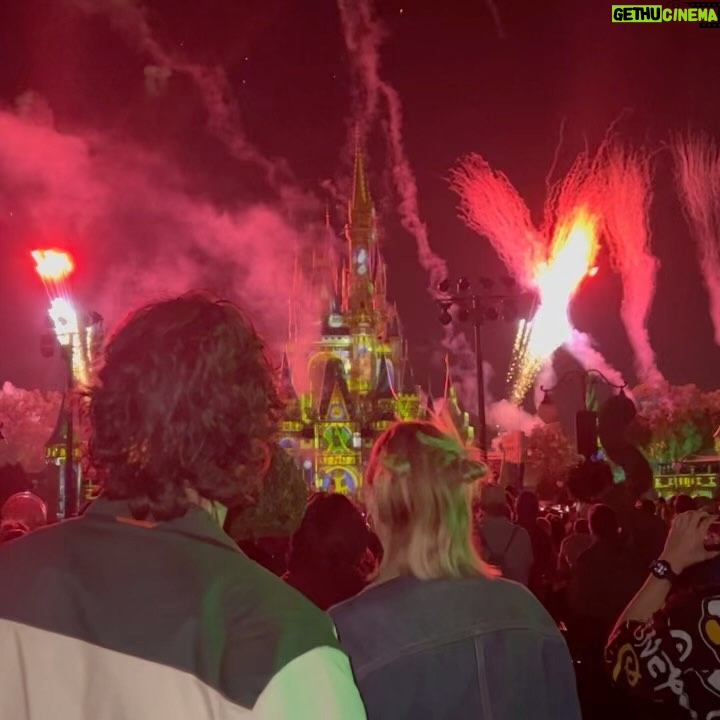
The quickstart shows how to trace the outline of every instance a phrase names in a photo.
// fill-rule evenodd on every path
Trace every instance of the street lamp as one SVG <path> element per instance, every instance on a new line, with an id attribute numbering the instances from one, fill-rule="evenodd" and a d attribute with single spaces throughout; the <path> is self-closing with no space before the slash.
<path id="1" fill-rule="evenodd" d="M 506 292 L 492 292 L 496 282 L 489 278 L 479 278 L 479 283 L 484 293 L 472 293 L 471 282 L 462 276 L 456 283 L 455 292 L 450 291 L 452 287 L 449 279 L 442 280 L 438 285 L 435 301 L 440 310 L 439 321 L 447 326 L 455 319 L 461 322 L 472 321 L 478 395 L 477 400 L 477 441 L 483 457 L 487 457 L 487 429 L 485 405 L 484 371 L 480 327 L 486 322 L 494 322 L 502 317 L 509 322 L 518 318 L 518 303 L 522 296 L 514 292 L 515 283 L 510 277 L 502 280 Z M 453 308 L 457 308 L 455 318 L 451 312 Z"/>
<path id="2" fill-rule="evenodd" d="M 597 413 L 588 409 L 587 402 L 588 379 L 600 378 L 608 387 L 618 390 L 620 394 L 624 394 L 624 389 L 628 383 L 619 384 L 613 383 L 601 372 L 595 369 L 573 370 L 564 373 L 552 387 L 541 386 L 540 390 L 545 394 L 538 408 L 538 415 L 543 422 L 547 424 L 557 422 L 559 414 L 551 394 L 571 378 L 576 378 L 580 381 L 581 397 L 581 409 L 576 414 L 576 446 L 579 454 L 589 460 L 598 450 L 597 423 Z"/>

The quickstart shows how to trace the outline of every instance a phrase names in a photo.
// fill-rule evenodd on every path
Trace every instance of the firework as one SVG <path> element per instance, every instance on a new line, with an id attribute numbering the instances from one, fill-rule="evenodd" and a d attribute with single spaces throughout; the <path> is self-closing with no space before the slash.
<path id="1" fill-rule="evenodd" d="M 605 238 L 613 267 L 623 280 L 622 319 L 635 354 L 638 374 L 645 381 L 660 381 L 662 377 L 657 369 L 646 326 L 655 287 L 657 261 L 650 252 L 648 213 L 651 197 L 651 165 L 648 153 L 627 150 L 610 140 L 610 132 L 594 155 L 586 152 L 580 154 L 565 177 L 548 190 L 542 225 L 538 231 L 533 227 L 529 210 L 506 176 L 493 170 L 478 154 L 467 157 L 452 174 L 452 186 L 461 198 L 461 213 L 468 225 L 481 235 L 487 237 L 507 268 L 521 286 L 538 294 L 540 303 L 532 322 L 520 322 L 507 378 L 513 402 L 519 403 L 525 396 L 543 365 L 560 345 L 566 344 L 574 334 L 568 315 L 568 306 L 583 279 L 596 273 L 595 263 L 601 234 Z M 720 256 L 717 239 L 720 235 L 720 183 L 717 169 L 714 181 L 703 184 L 705 195 L 701 200 L 700 182 L 692 192 L 696 206 L 716 203 L 714 232 L 705 231 L 703 244 L 708 274 L 716 273 L 707 285 L 717 288 L 716 327 L 720 328 Z M 716 168 L 720 168 L 719 153 L 706 151 L 704 157 L 715 156 Z M 708 217 L 712 213 L 695 207 L 695 216 Z"/>
<path id="2" fill-rule="evenodd" d="M 50 302 L 48 313 L 57 339 L 60 345 L 68 349 L 68 355 L 72 360 L 72 371 L 74 379 L 86 385 L 89 378 L 90 357 L 91 349 L 97 344 L 94 338 L 95 328 L 92 324 L 88 326 L 80 319 L 71 299 L 68 280 L 74 268 L 73 260 L 69 254 L 59 250 L 32 250 L 31 255 L 36 264 L 36 269 L 47 291 Z"/>
<path id="3" fill-rule="evenodd" d="M 715 341 L 720 346 L 720 148 L 711 138 L 700 135 L 675 138 L 672 145 L 675 167 L 676 182 L 687 218 L 695 238 L 701 270 L 710 300 L 710 310 L 715 332 Z"/>
<path id="4" fill-rule="evenodd" d="M 649 210 L 651 199 L 651 171 L 650 158 L 641 151 L 629 151 L 616 144 L 603 153 L 601 167 L 598 173 L 602 189 L 602 204 L 603 235 L 608 248 L 612 265 L 622 279 L 623 291 L 620 313 L 631 346 L 634 352 L 638 377 L 644 382 L 656 383 L 663 380 L 657 368 L 647 329 L 647 320 L 654 295 L 658 262 L 649 250 Z"/>
<path id="5" fill-rule="evenodd" d="M 474 154 L 465 159 L 451 174 L 452 187 L 460 196 L 460 210 L 465 222 L 481 236 L 487 237 L 512 276 L 525 288 L 533 287 L 533 267 L 545 257 L 546 244 L 541 234 L 534 228 L 528 207 L 505 175 L 493 170 L 481 156 Z"/>
<path id="6" fill-rule="evenodd" d="M 531 324 L 522 325 L 518 334 L 520 338 L 518 356 L 514 373 L 511 395 L 511 402 L 520 403 L 534 382 L 544 362 L 560 347 L 571 339 L 573 330 L 568 314 L 569 305 L 579 286 L 594 265 L 599 246 L 598 235 L 599 218 L 585 207 L 578 207 L 557 223 L 547 260 L 536 265 L 534 281 L 539 293 L 540 302 Z"/>

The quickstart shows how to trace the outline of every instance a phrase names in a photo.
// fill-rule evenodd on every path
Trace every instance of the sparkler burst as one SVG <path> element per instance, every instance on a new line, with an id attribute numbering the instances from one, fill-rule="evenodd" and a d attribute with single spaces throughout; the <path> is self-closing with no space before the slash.
<path id="1" fill-rule="evenodd" d="M 489 240 L 508 270 L 522 287 L 538 293 L 539 307 L 533 319 L 519 325 L 507 379 L 513 403 L 520 403 L 535 380 L 541 368 L 561 345 L 565 345 L 584 366 L 588 352 L 578 350 L 575 332 L 568 318 L 568 306 L 583 279 L 595 275 L 600 235 L 605 239 L 612 266 L 623 280 L 623 297 L 620 315 L 635 353 L 638 374 L 645 382 L 661 379 L 647 333 L 647 319 L 654 292 L 657 261 L 650 252 L 648 213 L 651 196 L 651 158 L 644 150 L 628 151 L 608 136 L 593 155 L 588 150 L 579 155 L 564 178 L 548 189 L 543 220 L 539 229 L 534 228 L 528 207 L 505 175 L 492 169 L 480 155 L 468 155 L 452 173 L 452 187 L 459 194 L 461 215 L 470 227 Z M 604 367 L 608 366 L 597 353 L 593 357 Z"/>
<path id="2" fill-rule="evenodd" d="M 559 221 L 553 234 L 547 260 L 538 264 L 535 271 L 534 282 L 540 297 L 539 307 L 531 322 L 521 324 L 516 338 L 512 376 L 511 402 L 520 403 L 535 380 L 544 362 L 562 345 L 570 340 L 573 330 L 568 314 L 569 304 L 583 280 L 593 270 L 599 247 L 598 229 L 601 219 L 584 206 L 579 206 Z"/>

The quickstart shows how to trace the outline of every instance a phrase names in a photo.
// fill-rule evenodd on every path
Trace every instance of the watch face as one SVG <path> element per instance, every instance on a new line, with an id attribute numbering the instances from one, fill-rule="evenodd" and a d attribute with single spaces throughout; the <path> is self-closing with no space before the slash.
<path id="1" fill-rule="evenodd" d="M 652 574 L 659 579 L 665 579 L 672 580 L 676 577 L 668 562 L 659 560 L 651 563 L 650 569 Z"/>

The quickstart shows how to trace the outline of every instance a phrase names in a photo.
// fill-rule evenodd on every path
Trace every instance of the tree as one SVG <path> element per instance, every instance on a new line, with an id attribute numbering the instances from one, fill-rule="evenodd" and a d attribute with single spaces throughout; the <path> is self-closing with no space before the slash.
<path id="1" fill-rule="evenodd" d="M 720 423 L 720 390 L 705 392 L 691 384 L 680 386 L 665 384 L 661 386 L 640 385 L 632 391 L 640 417 L 639 422 L 647 428 L 649 437 L 642 447 L 646 454 L 656 463 L 664 463 L 673 462 L 691 454 L 713 448 L 713 433 Z"/>
<path id="2" fill-rule="evenodd" d="M 563 431 L 559 422 L 535 427 L 527 437 L 526 446 L 526 471 L 529 479 L 534 478 L 538 494 L 545 498 L 555 495 L 565 483 L 569 469 L 577 462 L 578 456 L 575 448 Z"/>
<path id="3" fill-rule="evenodd" d="M 62 401 L 62 393 L 54 392 L 44 394 L 37 390 L 26 390 L 14 387 L 11 383 L 5 382 L 0 391 L 0 421 L 4 438 L 0 440 L 0 464 L 20 464 L 26 472 L 36 472 L 42 470 L 45 464 L 45 445 L 50 437 L 56 424 Z"/>
<path id="4" fill-rule="evenodd" d="M 270 468 L 264 479 L 261 492 L 257 504 L 239 511 L 231 511 L 228 521 L 229 534 L 237 541 L 270 537 L 280 537 L 292 535 L 299 525 L 303 515 L 308 494 L 307 485 L 301 471 L 285 450 L 278 448 L 274 451 Z"/>

